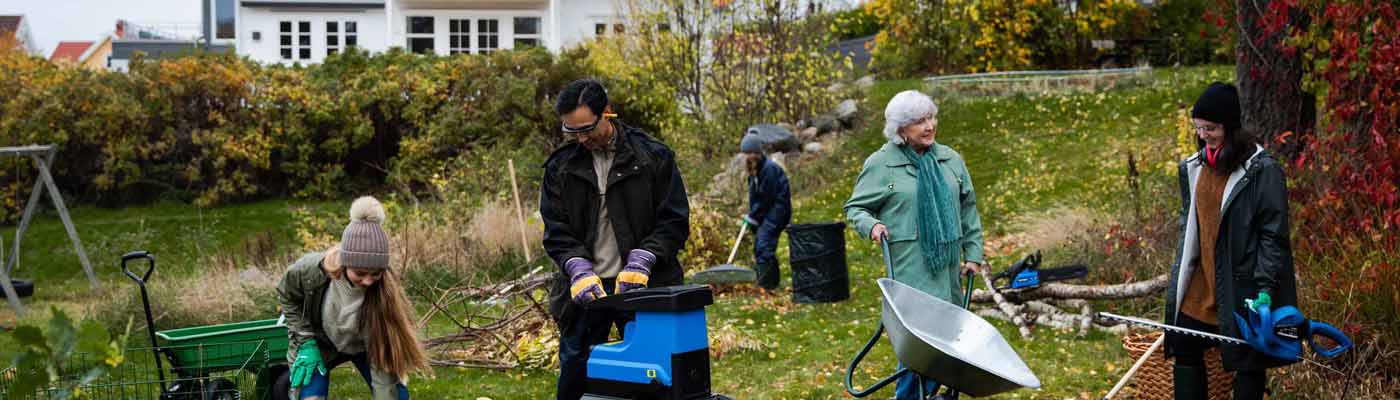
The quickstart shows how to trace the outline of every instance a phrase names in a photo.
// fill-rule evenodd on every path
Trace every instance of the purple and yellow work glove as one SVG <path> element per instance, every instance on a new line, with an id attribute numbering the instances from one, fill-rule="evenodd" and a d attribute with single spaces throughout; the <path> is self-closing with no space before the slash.
<path id="1" fill-rule="evenodd" d="M 648 282 L 651 267 L 656 263 L 656 256 L 648 251 L 640 249 L 634 249 L 629 252 L 626 265 L 622 271 L 618 276 L 616 293 L 620 294 L 632 290 L 645 288 Z"/>
<path id="2" fill-rule="evenodd" d="M 302 387 L 310 383 L 313 374 L 318 373 L 324 376 L 328 376 L 318 345 L 314 339 L 309 339 L 302 343 L 297 349 L 297 355 L 290 368 L 290 386 L 294 388 Z"/>
<path id="3" fill-rule="evenodd" d="M 601 279 L 594 273 L 592 261 L 579 257 L 575 257 L 565 262 L 565 269 L 570 278 L 571 284 L 570 290 L 572 301 L 577 304 L 582 305 L 606 296 Z"/>
<path id="4" fill-rule="evenodd" d="M 1260 291 L 1255 299 L 1246 299 L 1245 301 L 1248 308 L 1257 314 L 1260 313 L 1260 309 L 1268 309 L 1271 305 L 1271 299 L 1267 292 L 1263 291 Z"/>

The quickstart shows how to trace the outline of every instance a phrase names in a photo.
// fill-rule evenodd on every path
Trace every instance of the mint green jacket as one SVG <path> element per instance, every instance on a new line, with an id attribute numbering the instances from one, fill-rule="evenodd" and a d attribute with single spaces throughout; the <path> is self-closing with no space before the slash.
<path id="1" fill-rule="evenodd" d="M 909 285 L 944 300 L 961 304 L 958 266 L 937 268 L 926 265 L 918 240 L 917 169 L 893 143 L 886 143 L 866 159 L 849 200 L 844 205 L 847 221 L 863 239 L 869 240 L 872 228 L 877 224 L 884 224 L 887 228 L 895 280 Z M 953 193 L 958 193 L 959 203 L 955 208 L 960 218 L 962 260 L 984 264 L 982 230 L 973 185 L 964 160 L 957 152 L 946 146 L 937 143 L 934 149 L 940 172 L 944 174 L 944 181 L 956 185 Z"/>

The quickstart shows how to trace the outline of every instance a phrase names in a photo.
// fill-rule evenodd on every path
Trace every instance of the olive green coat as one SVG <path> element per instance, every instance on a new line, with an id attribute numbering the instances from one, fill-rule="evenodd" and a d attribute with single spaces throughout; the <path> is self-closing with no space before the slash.
<path id="1" fill-rule="evenodd" d="M 869 240 L 872 227 L 883 223 L 887 228 L 895 280 L 909 285 L 944 300 L 961 305 L 958 266 L 935 268 L 927 265 L 918 241 L 917 170 L 913 163 L 893 144 L 887 143 L 866 159 L 849 200 L 844 205 L 847 221 L 863 239 Z M 982 231 L 973 185 L 964 160 L 957 152 L 939 143 L 934 149 L 940 172 L 944 174 L 944 181 L 958 186 L 951 189 L 958 194 L 959 202 L 955 208 L 960 218 L 962 260 L 984 264 Z"/>
<path id="2" fill-rule="evenodd" d="M 328 363 L 338 358 L 340 354 L 332 346 L 322 327 L 322 307 L 331 278 L 321 266 L 326 254 L 322 252 L 314 252 L 304 255 L 288 268 L 277 288 L 277 295 L 289 336 L 289 346 L 286 356 L 289 364 L 294 362 L 300 347 L 313 338 L 320 351 L 324 362 Z M 396 386 L 399 382 L 399 378 L 387 372 L 372 368 L 370 385 L 373 400 L 397 400 Z M 298 398 L 294 389 L 292 398 Z"/>

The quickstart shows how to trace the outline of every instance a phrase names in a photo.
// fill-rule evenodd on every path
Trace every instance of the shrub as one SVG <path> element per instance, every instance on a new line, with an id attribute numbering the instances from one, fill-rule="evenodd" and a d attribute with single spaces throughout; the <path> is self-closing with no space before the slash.
<path id="1" fill-rule="evenodd" d="M 876 0 L 866 4 L 867 11 L 876 16 L 884 30 L 877 35 L 872 55 L 874 68 L 899 77 L 928 73 L 939 74 L 1047 68 L 1074 68 L 1090 65 L 1097 55 L 1091 41 L 1096 40 L 1141 40 L 1147 37 L 1150 13 L 1135 1 L 1117 0 L 1078 2 L 1072 8 L 1065 3 L 1046 0 L 1013 1 L 933 2 L 910 0 Z"/>
<path id="2" fill-rule="evenodd" d="M 148 61 L 135 59 L 128 74 L 59 67 L 44 60 L 17 53 L 0 54 L 0 86 L 16 88 L 13 95 L 0 99 L 0 145 L 53 144 L 60 149 L 52 170 L 60 188 L 79 200 L 114 205 L 171 197 L 205 206 L 272 195 L 322 198 L 389 185 L 415 195 L 430 191 L 432 176 L 476 159 L 486 150 L 517 149 L 536 156 L 521 167 L 527 173 L 559 142 L 552 97 L 566 82 L 592 74 L 578 63 L 564 62 L 540 48 L 475 56 L 427 57 L 395 50 L 374 55 L 352 50 L 310 67 L 265 66 L 230 55 L 204 55 Z M 28 159 L 0 159 L 0 222 L 15 219 L 35 175 Z M 618 109 L 632 110 L 629 95 L 614 100 Z M 502 173 L 497 165 L 482 171 Z"/>
<path id="3" fill-rule="evenodd" d="M 1300 277 L 1300 296 L 1307 304 L 1306 312 L 1326 316 L 1360 341 L 1381 341 L 1392 347 L 1400 342 L 1400 322 L 1393 317 L 1400 308 L 1400 240 L 1393 235 L 1400 222 L 1400 122 L 1400 78 L 1393 70 L 1400 62 L 1400 26 L 1395 25 L 1397 10 L 1393 3 L 1364 1 L 1306 1 L 1293 4 L 1271 2 L 1264 19 L 1273 23 L 1266 28 L 1291 32 L 1285 51 L 1299 51 L 1309 69 L 1304 85 L 1321 93 L 1325 114 L 1315 136 L 1290 131 L 1277 135 L 1275 145 L 1284 146 L 1301 143 L 1305 148 L 1289 169 L 1296 266 Z M 1288 19 L 1277 17 L 1292 12 L 1305 12 L 1313 22 L 1306 31 L 1280 25 Z M 1379 362 L 1377 366 L 1393 374 L 1398 366 Z"/>

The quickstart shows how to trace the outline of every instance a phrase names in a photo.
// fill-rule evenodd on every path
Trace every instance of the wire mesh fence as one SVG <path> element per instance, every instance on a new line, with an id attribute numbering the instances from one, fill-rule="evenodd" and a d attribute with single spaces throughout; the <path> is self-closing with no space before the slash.
<path id="1" fill-rule="evenodd" d="M 269 375 L 277 372 L 272 366 L 284 360 L 281 354 L 274 355 L 266 341 L 252 341 L 158 347 L 128 348 L 122 364 L 109 370 L 107 375 L 85 383 L 84 373 L 106 361 L 86 354 L 78 354 L 64 361 L 58 373 L 59 379 L 46 385 L 41 385 L 32 393 L 8 393 L 16 374 L 11 370 L 0 371 L 0 399 L 58 399 L 65 388 L 74 388 L 86 398 L 101 399 L 235 400 L 264 398 L 269 391 L 267 387 L 275 377 Z"/>

